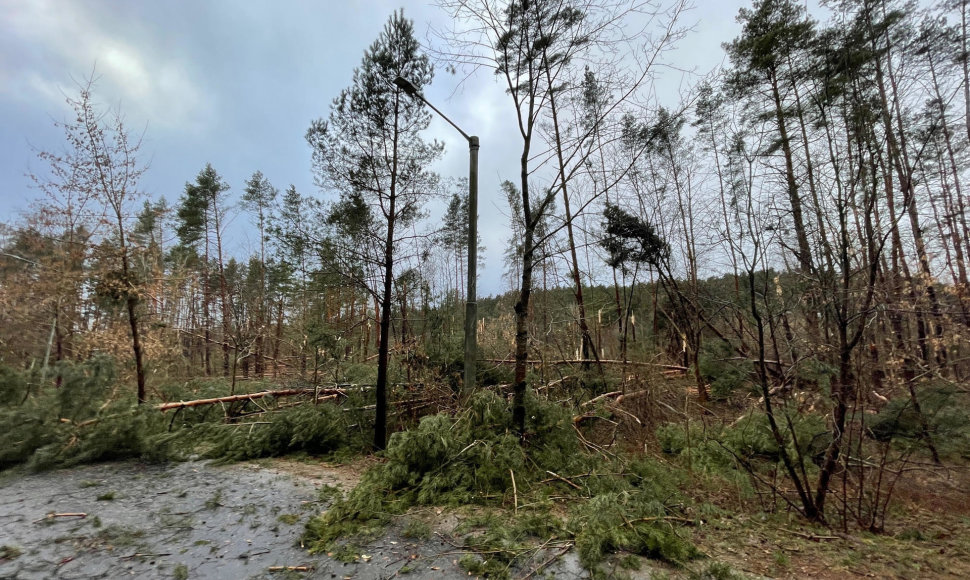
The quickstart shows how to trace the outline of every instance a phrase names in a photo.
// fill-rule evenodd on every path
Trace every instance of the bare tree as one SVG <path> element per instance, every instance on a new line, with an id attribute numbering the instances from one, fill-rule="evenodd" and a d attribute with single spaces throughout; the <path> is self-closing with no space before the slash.
<path id="1" fill-rule="evenodd" d="M 579 89 L 583 74 L 571 70 L 572 63 L 611 51 L 629 50 L 624 57 L 640 60 L 641 82 L 646 79 L 651 65 L 674 36 L 670 24 L 679 12 L 676 7 L 668 13 L 652 2 L 623 2 L 603 0 L 440 0 L 439 4 L 452 16 L 455 28 L 439 32 L 451 48 L 440 55 L 446 60 L 475 70 L 482 68 L 492 71 L 501 78 L 514 108 L 522 145 L 517 188 L 522 204 L 516 204 L 522 215 L 516 218 L 522 225 L 521 276 L 515 308 L 515 361 L 513 408 L 514 421 L 521 433 L 525 433 L 525 382 L 529 345 L 528 322 L 537 249 L 544 240 L 536 236 L 537 230 L 560 192 L 568 208 L 570 200 L 568 185 L 572 177 L 584 166 L 594 131 L 588 126 L 580 139 L 567 141 L 559 113 L 558 92 L 567 84 Z M 639 16 L 653 24 L 652 15 L 663 21 L 664 39 L 651 45 L 654 50 L 641 51 L 624 44 L 624 25 Z M 571 275 L 578 303 L 582 308 L 582 285 L 574 246 L 570 251 Z M 550 160 L 557 172 L 543 183 L 535 172 Z M 583 306 L 579 321 L 585 347 L 590 344 Z M 563 224 L 570 231 L 576 212 L 569 208 Z M 544 132 L 541 124 L 551 122 L 552 131 Z"/>
<path id="2" fill-rule="evenodd" d="M 119 111 L 110 112 L 100 109 L 93 100 L 94 77 L 80 83 L 78 95 L 65 98 L 75 116 L 73 120 L 54 123 L 65 133 L 66 147 L 62 153 L 40 152 L 39 157 L 50 165 L 50 175 L 43 185 L 51 191 L 57 191 L 68 198 L 91 199 L 103 205 L 103 223 L 113 230 L 110 242 L 116 247 L 116 269 L 103 274 L 99 289 L 101 293 L 124 303 L 129 324 L 137 387 L 137 398 L 139 405 L 147 400 L 138 308 L 140 299 L 139 286 L 131 264 L 131 246 L 126 220 L 132 211 L 132 204 L 141 193 L 137 189 L 139 179 L 147 168 L 136 159 L 141 143 L 140 138 L 133 138 L 125 127 L 123 117 Z"/>

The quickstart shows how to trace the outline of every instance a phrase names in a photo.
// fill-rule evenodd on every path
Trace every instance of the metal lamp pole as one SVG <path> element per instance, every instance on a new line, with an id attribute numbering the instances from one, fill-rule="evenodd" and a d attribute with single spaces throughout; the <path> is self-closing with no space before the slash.
<path id="1" fill-rule="evenodd" d="M 476 380 L 477 334 L 477 299 L 476 294 L 477 266 L 478 176 L 479 137 L 470 136 L 427 100 L 409 80 L 399 76 L 392 81 L 396 86 L 409 95 L 420 100 L 458 131 L 469 143 L 469 207 L 467 293 L 465 329 L 465 344 L 463 394 L 468 395 L 474 391 Z"/>

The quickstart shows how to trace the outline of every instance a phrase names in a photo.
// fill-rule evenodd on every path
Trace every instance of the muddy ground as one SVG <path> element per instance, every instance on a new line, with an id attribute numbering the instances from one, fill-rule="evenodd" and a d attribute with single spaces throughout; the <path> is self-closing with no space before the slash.
<path id="1" fill-rule="evenodd" d="M 103 464 L 7 478 L 0 482 L 0 578 L 117 578 L 127 576 L 142 578 L 342 578 L 367 579 L 390 578 L 407 574 L 408 578 L 468 577 L 458 565 L 460 553 L 443 533 L 421 539 L 405 538 L 392 528 L 382 539 L 365 546 L 356 562 L 342 563 L 323 554 L 310 555 L 299 543 L 307 519 L 327 506 L 317 495 L 322 484 L 352 488 L 355 474 L 343 468 L 275 461 L 218 466 L 203 462 L 157 465 L 128 462 Z M 577 577 L 579 569 L 569 559 L 556 565 L 555 577 Z"/>

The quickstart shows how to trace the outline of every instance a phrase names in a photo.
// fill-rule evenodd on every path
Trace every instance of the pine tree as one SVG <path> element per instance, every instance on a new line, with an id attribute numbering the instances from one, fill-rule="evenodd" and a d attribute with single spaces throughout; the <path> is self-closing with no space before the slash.
<path id="1" fill-rule="evenodd" d="M 223 334 L 221 343 L 223 352 L 223 375 L 228 376 L 230 364 L 229 345 L 228 338 L 230 334 L 231 316 L 227 294 L 222 247 L 222 223 L 225 213 L 224 194 L 229 188 L 212 166 L 208 163 L 198 174 L 194 183 L 187 183 L 177 213 L 178 225 L 176 231 L 183 248 L 197 251 L 202 247 L 201 275 L 204 334 L 204 365 L 206 374 L 211 375 L 211 364 L 210 351 L 212 324 L 211 316 L 212 288 L 211 263 L 214 259 L 217 270 Z M 210 247 L 214 239 L 216 248 Z"/>
<path id="2" fill-rule="evenodd" d="M 254 371 L 257 377 L 263 377 L 265 332 L 267 327 L 267 317 L 269 306 L 267 299 L 267 280 L 266 275 L 267 261 L 265 244 L 266 240 L 267 222 L 272 204 L 279 193 L 261 173 L 257 170 L 247 182 L 242 199 L 243 205 L 253 214 L 258 228 L 260 243 L 260 252 L 257 263 L 251 265 L 250 272 L 254 271 L 252 265 L 257 265 L 257 277 L 259 281 L 259 299 L 256 311 L 251 314 L 256 330 L 254 349 L 255 366 Z"/>
<path id="3" fill-rule="evenodd" d="M 409 79 L 419 89 L 429 84 L 433 77 L 433 68 L 414 35 L 413 23 L 399 11 L 391 16 L 382 33 L 366 52 L 360 66 L 355 70 L 352 83 L 333 101 L 328 121 L 316 120 L 305 135 L 313 150 L 313 160 L 319 183 L 340 192 L 342 205 L 362 211 L 333 214 L 335 221 L 356 220 L 354 227 L 367 227 L 370 238 L 376 241 L 377 253 L 359 257 L 379 267 L 380 281 L 369 289 L 380 302 L 380 335 L 377 384 L 377 417 L 375 427 L 374 448 L 383 449 L 386 441 L 387 394 L 392 292 L 395 262 L 399 259 L 405 229 L 420 217 L 422 204 L 437 188 L 437 176 L 427 168 L 442 152 L 442 144 L 425 142 L 418 134 L 430 124 L 430 115 L 422 102 L 411 98 L 389 81 L 399 76 Z"/>

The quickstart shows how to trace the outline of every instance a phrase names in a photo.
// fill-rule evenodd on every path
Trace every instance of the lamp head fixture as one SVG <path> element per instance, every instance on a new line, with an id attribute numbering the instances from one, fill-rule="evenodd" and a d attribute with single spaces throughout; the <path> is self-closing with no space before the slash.
<path id="1" fill-rule="evenodd" d="M 418 89 L 409 81 L 401 76 L 397 76 L 393 81 L 394 85 L 395 85 L 410 96 L 415 97 L 419 95 Z"/>

